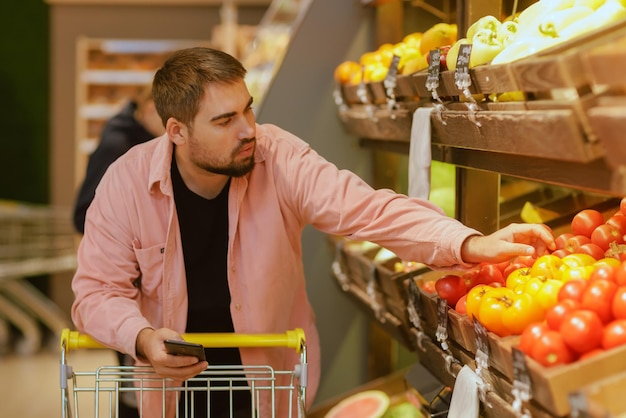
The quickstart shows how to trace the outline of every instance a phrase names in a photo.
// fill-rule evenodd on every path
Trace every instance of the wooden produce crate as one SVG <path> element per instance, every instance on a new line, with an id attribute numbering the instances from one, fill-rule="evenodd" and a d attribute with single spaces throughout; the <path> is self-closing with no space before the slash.
<path id="1" fill-rule="evenodd" d="M 587 415 L 580 415 L 590 418 L 608 418 L 606 417 L 622 418 L 626 417 L 626 398 L 624 395 L 624 389 L 626 386 L 626 372 L 619 372 L 607 378 L 582 387 L 575 395 L 576 404 L 580 412 Z"/>
<path id="2" fill-rule="evenodd" d="M 366 105 L 354 105 L 339 114 L 344 127 L 350 134 L 359 138 L 366 138 L 380 140 L 410 141 L 410 134 L 414 110 L 418 107 L 416 103 L 407 103 L 398 104 L 397 108 L 391 111 L 386 106 Z"/>

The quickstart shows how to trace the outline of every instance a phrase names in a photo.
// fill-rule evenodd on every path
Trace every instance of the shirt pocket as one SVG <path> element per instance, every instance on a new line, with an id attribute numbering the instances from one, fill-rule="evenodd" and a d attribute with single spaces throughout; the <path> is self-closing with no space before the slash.
<path id="1" fill-rule="evenodd" d="M 135 282 L 135 287 L 137 287 L 144 296 L 153 299 L 161 299 L 163 271 L 164 244 L 155 245 L 147 248 L 142 248 L 138 240 L 133 240 L 133 248 L 137 261 L 140 275 Z"/>

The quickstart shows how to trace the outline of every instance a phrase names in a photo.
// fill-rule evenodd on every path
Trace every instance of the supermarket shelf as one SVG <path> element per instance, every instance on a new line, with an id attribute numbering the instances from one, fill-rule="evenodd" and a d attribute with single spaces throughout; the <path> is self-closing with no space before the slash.
<path id="1" fill-rule="evenodd" d="M 432 144 L 432 159 L 452 164 L 462 167 L 490 171 L 512 176 L 590 192 L 607 193 L 617 196 L 626 195 L 626 173 L 622 170 L 613 170 L 604 159 L 599 159 L 586 163 L 556 160 L 545 158 L 531 157 L 514 154 L 498 153 L 487 151 L 452 147 Z M 360 145 L 368 148 L 400 153 L 408 154 L 410 145 L 408 141 L 387 139 L 381 140 L 360 138 Z"/>

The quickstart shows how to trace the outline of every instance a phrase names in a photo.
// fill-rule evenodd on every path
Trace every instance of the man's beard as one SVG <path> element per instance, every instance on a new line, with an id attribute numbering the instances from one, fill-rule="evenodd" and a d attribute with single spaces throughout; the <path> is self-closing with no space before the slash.
<path id="1" fill-rule="evenodd" d="M 214 174 L 225 175 L 231 177 L 241 177 L 249 173 L 253 168 L 255 163 L 254 160 L 254 152 L 253 154 L 241 161 L 237 162 L 233 161 L 227 165 L 218 165 L 208 162 L 203 162 L 192 159 L 192 161 L 199 167 L 206 171 Z M 242 142 L 238 148 L 233 151 L 233 159 L 240 151 L 244 147 L 250 143 L 255 142 L 255 138 Z"/>

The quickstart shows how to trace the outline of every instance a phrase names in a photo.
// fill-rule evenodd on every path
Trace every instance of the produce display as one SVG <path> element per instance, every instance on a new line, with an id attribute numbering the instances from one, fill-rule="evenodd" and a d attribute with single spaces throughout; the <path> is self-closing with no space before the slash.
<path id="1" fill-rule="evenodd" d="M 520 335 L 519 348 L 526 354 L 545 366 L 565 364 L 594 355 L 626 343 L 626 246 L 624 242 L 626 235 L 626 198 L 622 198 L 619 210 L 607 217 L 595 209 L 582 209 L 573 216 L 569 231 L 555 237 L 556 249 L 551 253 L 536 257 L 520 256 L 499 264 L 484 263 L 469 271 L 457 274 L 447 274 L 434 281 L 434 292 L 460 314 L 467 315 L 471 321 L 477 320 L 489 331 L 501 337 Z"/>

